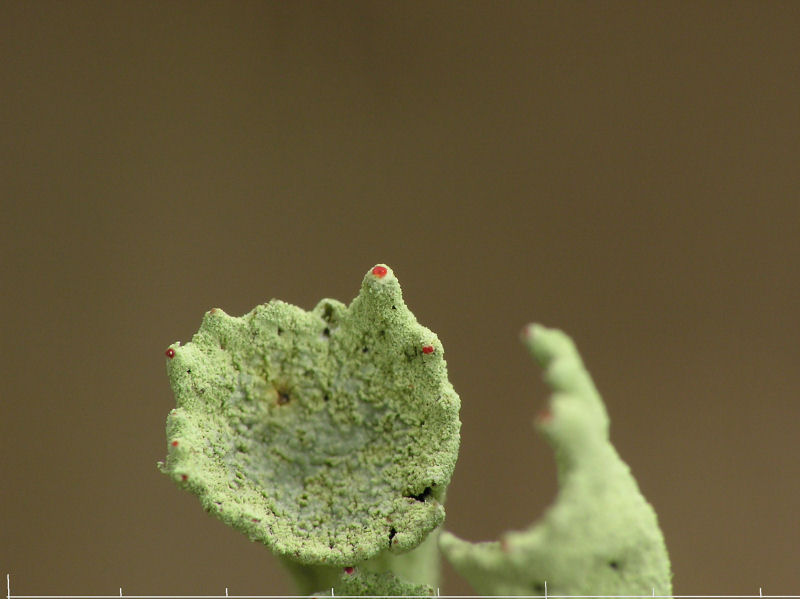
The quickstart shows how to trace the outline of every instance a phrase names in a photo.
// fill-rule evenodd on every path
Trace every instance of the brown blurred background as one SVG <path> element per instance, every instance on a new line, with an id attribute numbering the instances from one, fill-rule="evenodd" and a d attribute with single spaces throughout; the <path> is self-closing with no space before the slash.
<path id="1" fill-rule="evenodd" d="M 678 594 L 800 594 L 800 267 L 800 4 L 794 2 L 526 3 L 111 3 L 15 2 L 0 3 L 0 201 L 2 284 L 0 568 L 22 594 L 173 594 L 281 594 L 293 591 L 268 551 L 203 513 L 198 501 L 155 471 L 166 451 L 164 420 L 173 402 L 163 367 L 168 343 L 189 340 L 207 309 L 217 306 L 236 316 L 275 296 L 309 309 L 323 296 L 350 301 L 366 271 L 380 261 L 393 266 L 410 307 L 444 342 L 452 382 L 462 398 L 462 452 L 448 498 L 447 528 L 471 540 L 489 539 L 538 518 L 556 492 L 551 451 L 529 425 L 548 394 L 516 335 L 532 319 L 573 334 L 609 406 L 614 441 L 659 515 L 672 558 Z M 470 594 L 471 589 L 449 569 L 441 593 Z"/>

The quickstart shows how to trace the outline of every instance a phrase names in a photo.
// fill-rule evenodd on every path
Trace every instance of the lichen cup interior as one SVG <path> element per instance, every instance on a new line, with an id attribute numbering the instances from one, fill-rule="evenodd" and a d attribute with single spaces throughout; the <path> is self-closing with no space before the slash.
<path id="1" fill-rule="evenodd" d="M 326 298 L 309 312 L 275 299 L 238 318 L 217 309 L 208 311 L 190 343 L 171 345 L 166 352 L 167 369 L 177 406 L 167 417 L 168 456 L 159 468 L 181 486 L 197 496 L 205 509 L 282 557 L 306 564 L 345 566 L 372 558 L 386 550 L 401 552 L 417 547 L 444 519 L 443 499 L 456 462 L 460 436 L 459 399 L 449 381 L 441 343 L 433 332 L 418 323 L 404 302 L 398 281 L 389 267 L 378 264 L 365 275 L 359 294 L 348 306 Z"/>

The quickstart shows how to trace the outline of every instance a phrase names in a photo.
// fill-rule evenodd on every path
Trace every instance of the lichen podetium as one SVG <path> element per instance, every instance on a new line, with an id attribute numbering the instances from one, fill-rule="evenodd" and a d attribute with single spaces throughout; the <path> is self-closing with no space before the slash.
<path id="1" fill-rule="evenodd" d="M 605 406 L 571 339 L 559 330 L 530 324 L 523 332 L 522 340 L 544 369 L 545 380 L 553 390 L 548 409 L 536 420 L 536 427 L 554 448 L 558 472 L 559 492 L 555 502 L 539 521 L 526 530 L 506 533 L 499 542 L 469 543 L 447 533 L 442 534 L 439 546 L 455 568 L 478 592 L 489 595 L 542 595 L 546 591 L 551 595 L 641 595 L 646 594 L 671 595 L 671 568 L 665 544 L 654 510 L 642 495 L 628 467 L 621 459 L 609 439 L 609 420 Z"/>
<path id="2" fill-rule="evenodd" d="M 198 496 L 205 510 L 265 545 L 284 560 L 323 568 L 329 578 L 346 567 L 391 553 L 403 553 L 416 547 L 444 521 L 443 499 L 455 465 L 459 443 L 459 399 L 448 380 L 442 345 L 434 333 L 419 324 L 405 304 L 396 278 L 390 268 L 379 264 L 365 275 L 359 295 L 348 306 L 326 298 L 309 312 L 275 299 L 240 317 L 231 317 L 219 309 L 210 309 L 190 343 L 167 348 L 167 369 L 178 407 L 167 418 L 168 454 L 160 469 L 180 486 Z M 436 583 L 433 576 L 416 582 Z"/>

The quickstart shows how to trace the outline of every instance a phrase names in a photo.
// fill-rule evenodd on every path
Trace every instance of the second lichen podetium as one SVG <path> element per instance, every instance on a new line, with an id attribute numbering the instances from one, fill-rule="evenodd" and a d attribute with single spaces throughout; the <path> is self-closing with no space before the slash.
<path id="1" fill-rule="evenodd" d="M 342 568 L 362 563 L 364 572 L 382 566 L 392 571 L 391 554 L 411 551 L 444 521 L 444 492 L 454 471 L 459 443 L 459 399 L 448 380 L 442 345 L 435 334 L 418 323 L 403 301 L 399 283 L 390 269 L 380 264 L 365 275 L 359 294 L 349 306 L 326 298 L 309 312 L 275 299 L 240 317 L 231 317 L 218 308 L 208 312 L 190 344 L 173 344 L 167 351 L 167 369 L 178 407 L 167 418 L 168 454 L 160 469 L 179 485 L 198 496 L 207 511 L 266 546 L 286 561 L 305 593 L 339 579 Z M 410 583 L 437 585 L 438 567 L 428 563 Z M 438 563 L 434 539 L 419 550 Z"/>
<path id="2" fill-rule="evenodd" d="M 522 340 L 545 370 L 545 380 L 553 389 L 549 408 L 537 419 L 536 426 L 554 448 L 558 471 L 559 492 L 555 502 L 540 521 L 523 531 L 506 533 L 500 542 L 468 543 L 446 532 L 440 536 L 440 546 L 446 557 L 479 593 L 490 595 L 649 595 L 670 596 L 672 592 L 670 562 L 655 512 L 642 495 L 627 465 L 622 461 L 609 439 L 609 420 L 604 404 L 571 339 L 559 330 L 530 325 L 523 333 Z"/>

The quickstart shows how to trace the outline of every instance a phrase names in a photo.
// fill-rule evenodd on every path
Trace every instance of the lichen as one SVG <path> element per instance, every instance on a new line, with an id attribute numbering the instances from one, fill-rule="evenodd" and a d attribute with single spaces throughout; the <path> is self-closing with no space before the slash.
<path id="1" fill-rule="evenodd" d="M 459 444 L 459 399 L 448 380 L 442 345 L 434 333 L 419 324 L 404 303 L 398 281 L 388 266 L 378 265 L 365 275 L 359 295 L 347 306 L 335 300 L 323 299 L 310 313 L 275 299 L 238 318 L 217 309 L 210 310 L 190 343 L 171 345 L 166 352 L 167 369 L 177 404 L 167 419 L 167 459 L 158 466 L 178 484 L 199 497 L 204 509 L 276 552 L 302 593 L 385 596 L 432 595 L 440 574 L 439 548 L 478 592 L 487 595 L 672 595 L 670 563 L 656 515 L 609 439 L 609 418 L 603 402 L 572 341 L 562 332 L 531 324 L 522 339 L 541 366 L 554 394 L 534 425 L 555 450 L 559 488 L 555 503 L 529 529 L 505 534 L 500 541 L 474 544 L 442 531 L 444 494 L 453 472 Z"/>
<path id="2" fill-rule="evenodd" d="M 373 558 L 384 551 L 403 552 L 418 546 L 444 519 L 443 498 L 455 465 L 459 442 L 459 399 L 448 380 L 442 345 L 434 333 L 419 324 L 405 305 L 397 279 L 389 268 L 380 264 L 365 275 L 359 295 L 348 306 L 326 298 L 309 312 L 275 299 L 238 318 L 217 309 L 210 310 L 190 343 L 174 343 L 167 351 L 167 369 L 177 405 L 167 418 L 168 454 L 160 469 L 179 485 L 198 496 L 205 509 L 284 558 L 319 567 L 347 566 Z"/>
<path id="3" fill-rule="evenodd" d="M 342 573 L 335 587 L 335 596 L 367 596 L 375 598 L 386 597 L 421 597 L 434 595 L 434 590 L 431 586 L 411 583 L 399 578 L 390 572 L 377 573 L 362 571 L 356 567 Z M 313 594 L 316 597 L 333 596 L 330 588 Z"/>
<path id="4" fill-rule="evenodd" d="M 553 390 L 548 409 L 536 420 L 536 427 L 554 448 L 558 471 L 559 492 L 555 502 L 538 522 L 526 530 L 506 533 L 499 542 L 469 543 L 449 533 L 441 533 L 440 547 L 453 566 L 479 593 L 487 595 L 544 595 L 604 595 L 641 595 L 646 594 L 671 595 L 671 573 L 668 555 L 654 510 L 642 495 L 628 467 L 621 459 L 609 440 L 609 419 L 604 405 L 570 338 L 560 331 L 531 324 L 523 333 L 523 341 L 545 370 L 545 380 Z"/>

